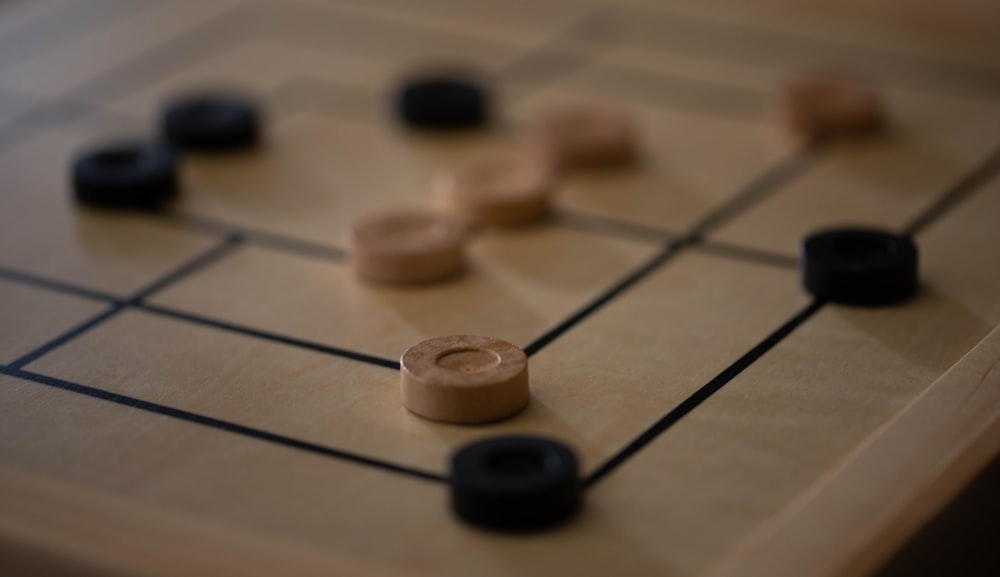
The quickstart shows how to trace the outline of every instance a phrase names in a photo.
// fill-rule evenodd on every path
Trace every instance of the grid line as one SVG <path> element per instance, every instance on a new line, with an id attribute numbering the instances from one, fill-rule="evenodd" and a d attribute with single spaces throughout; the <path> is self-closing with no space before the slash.
<path id="1" fill-rule="evenodd" d="M 913 235 L 917 234 L 936 221 L 943 215 L 994 178 L 1000 170 L 1000 147 L 997 147 L 987 158 L 975 166 L 970 172 L 963 176 L 923 212 L 916 217 L 902 230 L 905 235 Z"/>
<path id="2" fill-rule="evenodd" d="M 799 150 L 753 179 L 726 202 L 694 224 L 688 233 L 668 243 L 660 252 L 568 318 L 556 325 L 524 349 L 527 356 L 532 356 L 633 286 L 659 269 L 683 249 L 700 244 L 706 234 L 762 200 L 795 178 L 812 165 L 814 159 L 823 148 L 819 146 L 807 146 Z"/>
<path id="3" fill-rule="evenodd" d="M 613 471 L 725 386 L 752 364 L 772 349 L 791 333 L 824 307 L 827 301 L 816 299 L 793 316 L 781 326 L 715 377 L 673 408 L 610 458 L 583 481 L 584 487 L 590 488 Z M 904 234 L 924 228 L 936 221 L 969 197 L 991 179 L 1000 169 L 1000 146 L 997 151 L 978 164 L 954 185 L 948 188 L 930 208 L 905 229 Z"/>
<path id="4" fill-rule="evenodd" d="M 444 481 L 441 476 L 314 444 L 261 430 L 22 370 L 23 366 L 129 307 L 227 329 L 315 350 L 381 364 L 394 362 L 362 354 L 299 340 L 145 304 L 145 298 L 213 262 L 249 239 L 262 243 L 282 239 L 272 245 L 294 252 L 306 252 L 307 244 L 282 243 L 284 239 L 278 235 L 258 236 L 235 233 L 217 246 L 124 301 L 98 292 L 15 272 L 2 274 L 7 279 L 110 302 L 109 309 L 8 366 L 0 366 L 1 373 L 112 402 L 277 444 L 429 480 Z M 796 176 L 810 164 L 813 154 L 795 155 L 765 174 L 692 228 L 689 233 L 668 243 L 660 252 L 588 305 L 558 325 L 527 348 L 535 353 L 666 263 L 682 249 L 699 245 L 721 247 L 703 241 L 704 235 L 741 213 Z M 817 312 L 824 304 L 817 301 L 806 307 L 627 445 L 586 480 L 588 487 L 604 477 L 724 386 Z M 909 233 L 918 232 L 958 205 L 1000 169 L 999 151 L 946 193 L 905 230 Z M 136 68 L 134 59 L 120 70 L 116 69 L 72 92 L 106 92 L 105 81 L 112 78 L 111 88 L 128 87 Z M 88 111 L 50 106 L 29 111 L 14 126 L 25 130 L 32 127 L 39 111 L 54 110 L 73 118 Z M 165 47 L 158 47 L 153 58 L 165 57 L 173 63 L 177 56 L 171 52 L 178 40 L 174 39 Z M 342 260 L 344 252 L 328 247 L 311 252 Z M 737 247 L 729 247 L 720 252 L 729 256 L 750 254 Z M 559 52 L 558 47 L 545 45 L 541 52 Z M 209 28 L 206 23 L 197 28 L 199 35 Z M 177 38 L 196 36 L 190 32 Z M 209 21 L 214 24 L 221 21 L 221 17 Z M 578 62 L 569 72 L 580 69 Z"/>
<path id="5" fill-rule="evenodd" d="M 19 366 L 0 366 L 0 372 L 71 391 L 229 431 L 239 434 L 352 462 L 433 480 L 447 480 L 440 476 L 411 469 L 283 436 L 189 412 L 164 406 L 23 370 Z M 790 319 L 679 405 L 674 407 L 602 465 L 583 481 L 588 488 L 605 477 L 706 400 L 775 346 L 818 311 L 826 303 L 815 301 Z M 989 179 L 976 174 L 993 174 L 997 170 L 989 168 L 999 161 L 993 156 L 977 166 L 955 186 L 948 189 L 933 206 L 937 207 L 919 219 L 922 227 L 928 226 L 956 207 Z M 636 278 L 606 299 L 605 303 L 666 262 L 676 251 L 703 243 L 690 239 L 672 242 L 653 260 L 632 273 Z M 50 289 L 75 293 L 79 290 L 64 283 L 47 281 L 31 275 L 7 271 L 4 276 L 12 280 Z M 133 298 L 126 301 L 112 300 L 114 308 L 135 307 L 197 322 L 222 323 L 144 304 Z M 246 237 L 235 233 L 222 241 L 222 246 L 241 243 Z M 274 336 L 239 326 L 239 331 L 249 331 L 264 339 Z M 303 342 L 291 338 L 285 343 L 301 347 Z M 227 254 L 217 246 L 209 252 Z M 104 295 L 90 293 L 93 298 L 104 298 Z M 208 265 L 200 254 L 202 266 Z M 178 279 L 176 272 L 172 272 L 175 283 Z M 185 264 L 189 274 L 195 271 Z"/>
<path id="6" fill-rule="evenodd" d="M 138 309 L 151 313 L 214 328 L 317 352 L 323 353 L 390 369 L 399 370 L 399 362 L 355 351 L 257 329 L 155 305 L 142 303 L 135 305 Z"/>
<path id="7" fill-rule="evenodd" d="M 814 301 L 794 315 L 777 329 L 705 384 L 673 408 L 600 466 L 583 481 L 585 487 L 589 488 L 605 477 L 668 429 L 703 403 L 774 347 L 823 307 L 824 301 Z"/>
<path id="8" fill-rule="evenodd" d="M 24 379 L 40 384 L 110 402 L 120 405 L 251 438 L 311 453 L 368 466 L 421 479 L 433 481 L 446 481 L 444 477 L 435 473 L 393 463 L 271 432 L 141 399 L 88 386 L 57 378 L 23 370 L 9 366 L 0 366 L 0 374 Z"/>
<path id="9" fill-rule="evenodd" d="M 123 301 L 114 300 L 110 307 L 15 360 L 9 366 L 14 369 L 20 369 L 66 343 L 115 316 L 130 306 L 140 305 L 143 299 L 212 263 L 228 254 L 243 242 L 241 236 L 234 234 L 226 237 L 221 242 L 204 253 L 200 254 L 138 291 L 131 297 Z M 52 288 L 66 286 L 60 283 L 51 285 Z"/>

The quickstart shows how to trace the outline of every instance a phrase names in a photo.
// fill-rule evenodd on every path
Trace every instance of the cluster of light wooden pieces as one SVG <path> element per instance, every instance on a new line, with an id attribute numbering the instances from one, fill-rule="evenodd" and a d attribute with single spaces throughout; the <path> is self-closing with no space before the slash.
<path id="1" fill-rule="evenodd" d="M 569 104 L 543 112 L 530 123 L 519 146 L 499 152 L 485 153 L 466 163 L 441 170 L 430 185 L 431 192 L 446 200 L 447 211 L 440 213 L 422 209 L 388 208 L 357 220 L 346 238 L 354 273 L 363 282 L 403 285 L 441 282 L 461 273 L 464 266 L 464 246 L 468 231 L 475 226 L 519 227 L 540 221 L 546 216 L 561 175 L 572 170 L 620 167 L 635 161 L 639 152 L 638 131 L 629 113 L 614 106 L 590 102 Z M 507 418 L 524 408 L 529 399 L 526 356 L 513 345 L 493 338 L 461 335 L 436 338 L 414 346 L 402 355 L 401 400 L 410 411 L 433 420 L 452 423 L 477 423 Z M 882 125 L 882 105 L 875 90 L 861 82 L 838 75 L 815 75 L 802 78 L 786 86 L 779 100 L 783 128 L 791 137 L 806 142 L 837 135 L 862 134 Z"/>

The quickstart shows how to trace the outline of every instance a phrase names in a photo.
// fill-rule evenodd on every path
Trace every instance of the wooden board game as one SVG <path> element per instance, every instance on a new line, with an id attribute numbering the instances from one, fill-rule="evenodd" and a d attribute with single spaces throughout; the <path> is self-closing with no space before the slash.
<path id="1" fill-rule="evenodd" d="M 1000 46 L 997 5 L 984 0 L 863 3 L 586 1 L 222 0 L 8 0 L 0 4 L 0 564 L 6 574 L 143 575 L 662 575 L 683 576 L 870 575 L 1000 451 L 1000 253 Z M 572 175 L 561 183 L 553 219 L 533 227 L 482 230 L 471 240 L 468 273 L 450 282 L 416 288 L 378 287 L 358 282 L 345 265 L 344 231 L 356 217 L 385 205 L 433 205 L 429 184 L 433 170 L 515 138 L 535 110 L 581 99 L 617 102 L 639 118 L 643 153 L 636 168 Z M 74 204 L 66 180 L 73 152 L 107 136 L 152 133 L 164 98 L 199 87 L 234 88 L 252 93 L 267 109 L 266 146 L 253 154 L 184 157 L 184 191 L 165 212 L 98 211 Z M 544 434 L 577 450 L 586 498 L 582 514 L 564 527 L 528 535 L 493 534 L 458 522 L 448 510 L 447 458 L 465 443 L 506 433 Z M 424 339 L 449 334 L 489 334 L 523 347 L 530 357 L 532 401 L 524 413 L 492 425 L 433 424 L 400 406 L 398 360 L 404 349 Z M 859 308 L 814 301 L 800 287 L 796 257 L 801 238 L 822 226 L 869 224 L 914 235 L 920 250 L 921 291 L 913 301 L 887 308 Z M 849 70 L 877 81 L 888 103 L 892 126 L 883 136 L 799 147 L 781 138 L 768 108 L 782 81 L 813 68 Z M 413 65 L 462 62 L 490 74 L 502 119 L 491 130 L 445 136 L 414 133 L 398 125 L 387 104 L 396 78 Z"/>

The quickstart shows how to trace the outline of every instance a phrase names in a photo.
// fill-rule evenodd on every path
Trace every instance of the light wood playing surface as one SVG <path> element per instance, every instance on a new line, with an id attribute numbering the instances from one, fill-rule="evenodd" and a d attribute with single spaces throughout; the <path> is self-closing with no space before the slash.
<path id="1" fill-rule="evenodd" d="M 1000 451 L 1000 224 L 1000 9 L 989 0 L 825 3 L 760 0 L 754 2 L 366 0 L 7 0 L 0 10 L 0 573 L 24 575 L 471 575 L 858 576 L 871 575 Z M 578 173 L 561 180 L 552 219 L 534 226 L 480 231 L 469 240 L 466 275 L 416 288 L 359 284 L 345 262 L 344 235 L 356 217 L 389 206 L 435 206 L 431 175 L 483 152 L 513 146 L 536 111 L 580 100 L 614 103 L 636 114 L 643 157 L 634 167 Z M 163 213 L 103 212 L 77 206 L 68 190 L 67 165 L 74 152 L 110 136 L 152 133 L 160 104 L 172 94 L 200 87 L 237 88 L 257 97 L 267 113 L 266 145 L 254 154 L 185 157 L 183 195 Z M 447 458 L 467 442 L 507 433 L 545 434 L 576 449 L 586 490 L 584 513 L 565 527 L 532 535 L 495 534 L 464 526 L 447 509 Z M 421 339 L 474 333 L 511 341 L 529 353 L 532 399 L 528 409 L 504 422 L 472 427 L 434 423 L 409 413 L 399 403 L 398 357 Z M 857 308 L 813 301 L 798 285 L 797 246 L 807 233 L 836 224 L 867 224 L 913 234 L 920 249 L 921 292 L 910 302 L 889 308 Z M 798 148 L 779 134 L 771 105 L 783 81 L 811 68 L 849 70 L 877 82 L 887 102 L 891 129 L 882 136 Z M 422 135 L 400 128 L 388 110 L 393 83 L 410 66 L 444 61 L 469 64 L 492 77 L 501 117 L 492 129 L 461 135 Z"/>

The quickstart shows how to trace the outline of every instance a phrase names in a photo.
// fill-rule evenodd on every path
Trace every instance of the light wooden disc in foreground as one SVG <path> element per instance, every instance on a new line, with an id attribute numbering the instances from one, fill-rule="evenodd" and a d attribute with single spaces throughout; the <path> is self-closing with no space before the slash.
<path id="1" fill-rule="evenodd" d="M 527 405 L 530 399 L 527 358 L 523 351 L 511 343 L 490 337 L 461 335 L 436 338 L 421 342 L 407 350 L 401 357 L 401 394 L 403 405 L 411 412 L 432 420 L 460 424 L 482 423 L 502 419 L 517 413 Z"/>
<path id="2" fill-rule="evenodd" d="M 462 269 L 464 260 L 464 228 L 462 224 L 448 217 L 419 209 L 393 209 L 374 214 L 359 220 L 349 229 L 347 241 L 352 267 L 359 278 L 372 282 L 400 284 L 423 283 L 444 279 L 457 273 Z"/>
<path id="3" fill-rule="evenodd" d="M 614 107 L 592 103 L 576 103 L 543 112 L 537 120 L 535 137 L 559 168 L 602 167 L 628 163 L 634 159 L 638 148 L 636 130 L 631 116 L 625 111 Z"/>
<path id="4" fill-rule="evenodd" d="M 884 111 L 882 101 L 877 91 L 871 86 L 859 80 L 845 76 L 830 74 L 817 74 L 799 79 L 785 86 L 779 101 L 780 113 L 785 129 L 795 138 L 806 141 L 826 136 L 858 134 L 872 132 L 884 124 Z"/>
<path id="5" fill-rule="evenodd" d="M 540 219 L 548 213 L 550 195 L 554 187 L 553 171 L 547 155 L 524 152 L 499 152 L 485 153 L 459 166 L 443 171 L 435 177 L 434 189 L 446 199 L 451 209 L 462 218 L 479 224 L 492 225 L 515 225 L 529 223 Z"/>

